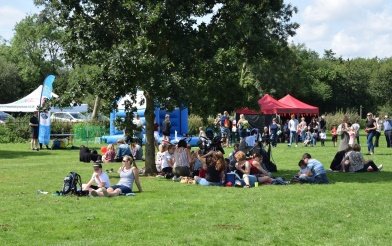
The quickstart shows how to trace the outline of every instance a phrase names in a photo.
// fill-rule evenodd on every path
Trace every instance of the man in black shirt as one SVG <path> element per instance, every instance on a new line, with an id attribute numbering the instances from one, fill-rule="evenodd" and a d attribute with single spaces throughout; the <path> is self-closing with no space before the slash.
<path id="1" fill-rule="evenodd" d="M 29 125 L 31 128 L 31 139 L 32 137 L 31 144 L 31 149 L 34 150 L 39 150 L 38 147 L 38 135 L 39 129 L 38 131 L 39 124 L 38 117 L 37 119 L 38 113 L 38 111 L 35 111 L 33 116 L 30 118 L 30 122 Z"/>

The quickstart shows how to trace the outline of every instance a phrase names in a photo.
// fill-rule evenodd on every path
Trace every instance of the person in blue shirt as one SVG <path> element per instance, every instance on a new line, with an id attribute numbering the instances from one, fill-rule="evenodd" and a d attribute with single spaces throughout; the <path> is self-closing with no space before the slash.
<path id="1" fill-rule="evenodd" d="M 326 172 L 321 162 L 315 159 L 312 159 L 311 155 L 309 153 L 305 153 L 302 158 L 303 162 L 306 164 L 308 170 L 305 176 L 305 177 L 300 178 L 300 181 L 306 183 L 325 184 L 329 183 L 326 173 Z"/>
<path id="2" fill-rule="evenodd" d="M 386 139 L 387 144 L 387 148 L 392 148 L 392 120 L 387 116 L 389 115 L 385 115 L 384 117 L 383 128 Z"/>
<path id="3" fill-rule="evenodd" d="M 126 144 L 124 139 L 119 139 L 117 142 L 118 145 L 117 150 L 116 156 L 115 158 L 116 162 L 120 162 L 122 161 L 124 156 L 131 156 L 131 152 L 130 148 L 128 144 Z"/>

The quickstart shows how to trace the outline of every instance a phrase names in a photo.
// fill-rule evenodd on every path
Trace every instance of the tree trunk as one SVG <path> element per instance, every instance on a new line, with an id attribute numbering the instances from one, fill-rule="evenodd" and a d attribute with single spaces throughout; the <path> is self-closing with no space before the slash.
<path id="1" fill-rule="evenodd" d="M 98 116 L 100 104 L 101 98 L 98 96 L 96 96 L 93 110 L 91 117 L 92 120 L 94 121 L 98 120 Z"/>
<path id="2" fill-rule="evenodd" d="M 155 156 L 154 135 L 154 117 L 155 119 L 154 110 L 154 103 L 153 99 L 149 94 L 149 93 L 145 91 L 144 94 L 146 101 L 145 117 L 146 125 L 146 134 L 145 155 L 145 174 L 148 175 L 156 174 L 157 172 L 155 164 Z"/>

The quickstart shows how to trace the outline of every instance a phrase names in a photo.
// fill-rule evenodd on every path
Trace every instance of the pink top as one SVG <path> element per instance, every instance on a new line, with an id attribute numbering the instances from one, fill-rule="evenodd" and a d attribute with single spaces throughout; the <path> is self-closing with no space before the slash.
<path id="1" fill-rule="evenodd" d="M 105 160 L 110 161 L 108 162 L 113 162 L 115 158 L 116 153 L 114 153 L 116 152 L 112 150 L 108 150 L 105 154 Z"/>

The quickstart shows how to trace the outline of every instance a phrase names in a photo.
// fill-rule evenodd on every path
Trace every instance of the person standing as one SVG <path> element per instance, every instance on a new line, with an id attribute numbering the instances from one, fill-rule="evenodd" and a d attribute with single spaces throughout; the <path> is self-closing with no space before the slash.
<path id="1" fill-rule="evenodd" d="M 271 125 L 269 127 L 269 133 L 271 141 L 272 147 L 276 147 L 277 146 L 277 142 L 278 134 L 277 134 L 279 129 L 276 118 L 273 118 L 272 121 Z"/>
<path id="2" fill-rule="evenodd" d="M 297 132 L 298 124 L 299 124 L 297 119 L 296 119 L 294 114 L 292 114 L 291 117 L 291 119 L 288 124 L 288 127 L 290 131 L 290 141 L 288 145 L 290 147 L 295 141 L 295 147 L 299 146 L 298 145 L 298 139 Z"/>
<path id="3" fill-rule="evenodd" d="M 220 127 L 221 135 L 222 137 L 226 137 L 226 146 L 229 146 L 230 128 L 230 124 L 231 126 L 229 114 L 227 111 L 224 111 L 223 115 L 220 120 Z"/>
<path id="4" fill-rule="evenodd" d="M 300 132 L 301 140 L 303 143 L 305 140 L 305 138 L 307 130 L 307 124 L 304 117 L 303 118 L 302 116 L 301 121 L 298 125 L 298 131 Z"/>
<path id="5" fill-rule="evenodd" d="M 379 147 L 379 139 L 381 135 L 381 131 L 382 123 L 381 119 L 378 117 L 375 118 L 376 127 L 375 136 L 374 147 Z"/>
<path id="6" fill-rule="evenodd" d="M 392 148 L 392 120 L 387 116 L 389 115 L 385 115 L 384 117 L 383 128 L 387 144 L 387 148 Z"/>
<path id="7" fill-rule="evenodd" d="M 373 118 L 373 114 L 369 112 L 367 115 L 366 126 L 365 130 L 367 133 L 367 141 L 368 151 L 368 155 L 370 155 L 374 154 L 374 152 L 373 137 L 375 136 L 377 127 L 376 124 L 376 120 Z"/>
<path id="8" fill-rule="evenodd" d="M 325 133 L 326 131 L 326 122 L 325 117 L 326 116 L 322 115 L 320 120 L 319 122 L 320 132 L 324 130 Z"/>
<path id="9" fill-rule="evenodd" d="M 162 128 L 163 140 L 169 142 L 170 142 L 170 133 L 171 125 L 170 116 L 171 115 L 167 114 L 165 115 L 165 119 L 162 124 Z"/>
<path id="10" fill-rule="evenodd" d="M 338 126 L 337 133 L 341 137 L 338 151 L 341 151 L 347 149 L 349 145 L 348 146 L 349 140 L 349 133 L 348 135 L 349 127 L 349 119 L 347 115 L 345 115 L 343 119 L 343 122 Z"/>
<path id="11" fill-rule="evenodd" d="M 142 120 L 141 120 L 139 115 L 136 115 L 136 117 L 133 122 L 133 123 L 135 126 L 134 132 L 134 136 L 137 140 L 140 145 L 142 145 L 143 139 L 143 134 L 142 132 L 143 128 L 143 124 Z"/>
<path id="12" fill-rule="evenodd" d="M 352 124 L 353 129 L 355 130 L 356 136 L 355 135 L 357 143 L 359 145 L 360 145 L 360 141 L 359 137 L 360 135 L 359 136 L 360 124 L 359 126 L 358 120 L 355 120 L 354 124 Z"/>
<path id="13" fill-rule="evenodd" d="M 29 125 L 31 128 L 31 149 L 34 150 L 39 150 L 38 145 L 39 124 L 38 117 L 37 119 L 38 113 L 38 111 L 34 111 L 34 113 L 32 117 L 30 118 Z"/>
<path id="14" fill-rule="evenodd" d="M 237 124 L 237 128 L 240 134 L 240 142 L 243 142 L 245 138 L 246 138 L 248 133 L 249 123 L 245 118 L 244 114 L 240 114 L 240 118 Z"/>

